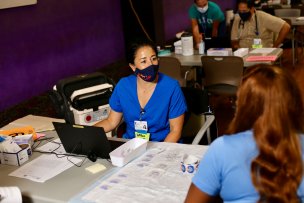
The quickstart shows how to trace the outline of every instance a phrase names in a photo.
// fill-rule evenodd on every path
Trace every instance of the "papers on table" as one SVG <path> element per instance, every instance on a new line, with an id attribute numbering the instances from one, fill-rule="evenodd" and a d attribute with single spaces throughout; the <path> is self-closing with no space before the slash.
<path id="1" fill-rule="evenodd" d="M 20 189 L 17 187 L 0 187 L 0 202 L 3 203 L 22 203 L 22 197 Z"/>
<path id="2" fill-rule="evenodd" d="M 270 56 L 248 56 L 246 59 L 246 61 L 250 62 L 263 61 L 276 61 L 277 57 L 278 56 L 272 55 Z"/>
<path id="3" fill-rule="evenodd" d="M 61 140 L 58 138 L 54 140 L 45 144 L 44 145 L 39 147 L 40 148 L 35 149 L 35 151 L 46 152 L 52 152 L 56 154 L 66 154 L 66 152 L 62 144 L 61 145 Z"/>
<path id="4" fill-rule="evenodd" d="M 275 48 L 256 48 L 249 52 L 248 56 L 245 60 L 248 62 L 253 62 L 270 61 L 276 61 L 278 57 L 274 54 L 271 54 L 277 49 Z"/>
<path id="5" fill-rule="evenodd" d="M 257 49 L 252 49 L 254 50 L 250 51 L 250 54 L 269 54 L 275 50 L 277 49 L 275 48 L 255 48 Z"/>
<path id="6" fill-rule="evenodd" d="M 304 17 L 299 17 L 295 19 L 298 21 L 303 21 L 304 19 Z"/>
<path id="7" fill-rule="evenodd" d="M 133 203 L 148 202 L 160 203 L 167 202 L 183 202 L 189 188 L 193 174 L 187 174 L 182 172 L 181 167 L 181 160 L 185 154 L 190 154 L 199 158 L 204 154 L 208 147 L 200 145 L 190 145 L 166 143 L 153 143 L 153 147 L 148 149 L 142 156 L 126 165 L 114 174 L 107 178 L 103 178 L 95 183 L 85 191 L 70 200 L 69 202 L 100 202 L 104 203 L 119 202 L 135 202 Z"/>
<path id="8" fill-rule="evenodd" d="M 16 177 L 28 179 L 33 181 L 42 183 L 59 174 L 64 171 L 73 166 L 73 163 L 76 164 L 80 162 L 82 160 L 74 157 L 69 157 L 68 156 L 69 160 L 67 160 L 67 157 L 59 158 L 55 156 L 57 155 L 52 154 L 48 154 L 46 155 L 42 155 L 30 162 L 21 167 L 9 174 L 9 176 L 14 176 Z"/>
<path id="9" fill-rule="evenodd" d="M 54 130 L 54 127 L 52 123 L 53 121 L 58 122 L 66 122 L 62 119 L 58 119 L 40 116 L 28 115 L 24 117 L 23 117 L 12 122 L 0 129 L 2 130 L 6 130 L 14 128 L 28 126 L 32 126 L 35 130 L 35 132 L 42 132 L 47 131 Z"/>

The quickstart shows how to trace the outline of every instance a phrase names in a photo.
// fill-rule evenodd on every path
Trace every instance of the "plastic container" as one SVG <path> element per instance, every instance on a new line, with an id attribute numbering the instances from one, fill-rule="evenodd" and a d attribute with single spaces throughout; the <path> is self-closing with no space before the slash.
<path id="1" fill-rule="evenodd" d="M 204 54 L 205 52 L 205 44 L 203 40 L 199 43 L 199 54 Z"/>
<path id="2" fill-rule="evenodd" d="M 194 54 L 193 45 L 193 37 L 191 33 L 183 33 L 181 37 L 182 47 L 182 55 L 187 56 L 193 55 Z"/>
<path id="3" fill-rule="evenodd" d="M 109 154 L 111 159 L 112 164 L 115 166 L 121 167 L 125 165 L 134 159 L 138 157 L 143 154 L 146 150 L 148 140 L 143 139 L 139 138 L 134 138 L 119 147 L 113 151 Z"/>

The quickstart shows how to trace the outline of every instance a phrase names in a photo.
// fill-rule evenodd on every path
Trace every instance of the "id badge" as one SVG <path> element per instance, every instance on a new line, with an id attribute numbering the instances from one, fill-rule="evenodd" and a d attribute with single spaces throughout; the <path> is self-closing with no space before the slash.
<path id="1" fill-rule="evenodd" d="M 147 121 L 134 121 L 135 132 L 135 136 L 136 138 L 140 138 L 144 139 L 149 140 L 150 136 L 150 133 L 148 133 L 148 126 Z"/>
<path id="2" fill-rule="evenodd" d="M 135 132 L 136 131 L 143 131 L 147 132 L 148 130 L 148 128 L 147 121 L 134 121 Z"/>
<path id="3" fill-rule="evenodd" d="M 254 40 L 253 38 L 253 43 L 252 48 L 262 48 L 263 47 L 262 44 L 262 40 L 259 38 L 255 38 Z"/>

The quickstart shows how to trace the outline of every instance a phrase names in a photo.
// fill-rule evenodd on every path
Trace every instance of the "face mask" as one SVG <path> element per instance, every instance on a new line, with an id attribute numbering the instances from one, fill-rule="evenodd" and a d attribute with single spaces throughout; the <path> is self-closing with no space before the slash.
<path id="1" fill-rule="evenodd" d="M 205 13 L 208 9 L 208 3 L 206 6 L 202 7 L 197 7 L 197 10 L 202 13 Z"/>
<path id="2" fill-rule="evenodd" d="M 159 67 L 159 65 L 151 65 L 146 68 L 141 70 L 137 68 L 136 68 L 134 73 L 139 76 L 139 77 L 145 81 L 150 82 L 154 81 L 157 75 Z"/>
<path id="3" fill-rule="evenodd" d="M 251 12 L 249 11 L 247 12 L 239 13 L 239 15 L 242 21 L 244 22 L 248 20 L 249 20 L 250 16 L 251 16 Z"/>

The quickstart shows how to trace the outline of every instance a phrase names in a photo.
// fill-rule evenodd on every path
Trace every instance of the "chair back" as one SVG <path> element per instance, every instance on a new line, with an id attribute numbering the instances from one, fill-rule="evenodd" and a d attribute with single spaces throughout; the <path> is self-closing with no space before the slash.
<path id="1" fill-rule="evenodd" d="M 299 9 L 295 9 L 292 8 L 288 9 L 276 9 L 274 10 L 275 16 L 280 17 L 300 17 L 301 15 L 301 10 Z"/>
<path id="2" fill-rule="evenodd" d="M 198 88 L 190 87 L 182 87 L 183 94 L 186 100 L 188 110 L 185 114 L 185 118 L 182 133 L 182 137 L 183 143 L 188 144 L 192 143 L 193 144 L 210 144 L 217 136 L 217 128 L 216 123 L 213 115 L 209 110 L 209 96 L 207 91 Z M 211 115 L 211 120 L 207 115 Z M 195 143 L 192 142 L 196 139 Z M 206 134 L 208 136 L 203 136 Z"/>
<path id="3" fill-rule="evenodd" d="M 159 58 L 159 68 L 160 72 L 161 72 L 169 76 L 178 80 L 181 86 L 185 86 L 186 81 L 184 79 L 182 76 L 181 69 L 181 64 L 179 60 L 177 58 L 168 56 L 164 56 Z"/>
<path id="4" fill-rule="evenodd" d="M 238 87 L 241 83 L 242 78 L 243 74 L 244 63 L 242 58 L 241 57 L 233 56 L 202 56 L 201 59 L 202 63 L 202 67 L 205 73 L 205 87 L 207 87 L 219 85 L 228 85 L 236 87 Z"/>

